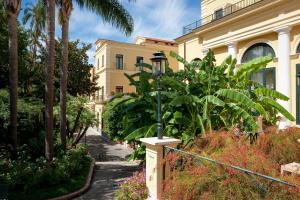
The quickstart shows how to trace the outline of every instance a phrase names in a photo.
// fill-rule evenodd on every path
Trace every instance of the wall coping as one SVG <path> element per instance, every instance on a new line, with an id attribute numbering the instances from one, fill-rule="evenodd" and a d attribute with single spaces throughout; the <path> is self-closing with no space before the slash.
<path id="1" fill-rule="evenodd" d="M 140 139 L 141 142 L 146 144 L 155 146 L 162 145 L 177 144 L 181 143 L 181 140 L 173 138 L 167 137 L 164 136 L 163 139 L 158 139 L 157 137 L 143 138 Z"/>

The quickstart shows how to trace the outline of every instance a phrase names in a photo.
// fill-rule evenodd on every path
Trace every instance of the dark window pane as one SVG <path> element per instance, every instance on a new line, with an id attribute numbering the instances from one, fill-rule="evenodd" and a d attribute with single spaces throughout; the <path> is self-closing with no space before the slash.
<path id="1" fill-rule="evenodd" d="M 116 86 L 116 93 L 123 93 L 123 86 Z"/>
<path id="2" fill-rule="evenodd" d="M 123 55 L 119 54 L 117 54 L 116 57 L 116 68 L 119 69 L 123 69 Z"/>
<path id="3" fill-rule="evenodd" d="M 297 48 L 296 53 L 300 53 L 300 42 Z"/>
<path id="4" fill-rule="evenodd" d="M 274 76 L 275 74 L 275 69 L 266 69 L 265 72 L 265 87 L 269 88 L 270 89 L 275 89 L 275 80 L 274 82 L 275 78 Z"/>
<path id="5" fill-rule="evenodd" d="M 248 48 L 244 54 L 242 58 L 242 63 L 244 63 L 256 58 L 264 56 L 272 55 L 270 56 L 275 57 L 275 53 L 271 46 L 265 43 L 257 43 Z"/>
<path id="6" fill-rule="evenodd" d="M 275 68 L 265 68 L 267 69 L 263 69 L 258 72 L 254 73 L 250 76 L 250 80 L 254 81 L 258 83 L 267 88 L 276 90 L 275 72 Z"/>
<path id="7" fill-rule="evenodd" d="M 136 63 L 143 63 L 143 57 L 139 56 L 137 56 L 136 61 Z"/>
<path id="8" fill-rule="evenodd" d="M 215 19 L 219 19 L 223 17 L 223 9 L 218 9 L 220 10 L 215 11 Z"/>

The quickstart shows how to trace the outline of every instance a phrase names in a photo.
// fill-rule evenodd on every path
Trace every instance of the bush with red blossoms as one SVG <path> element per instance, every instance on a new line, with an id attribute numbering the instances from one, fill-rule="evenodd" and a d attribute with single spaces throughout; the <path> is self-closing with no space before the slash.
<path id="1" fill-rule="evenodd" d="M 135 172 L 133 176 L 126 179 L 120 184 L 120 188 L 116 191 L 115 198 L 117 200 L 142 200 L 147 199 L 148 195 L 148 191 L 146 185 L 146 171 L 144 170 L 141 172 Z"/>

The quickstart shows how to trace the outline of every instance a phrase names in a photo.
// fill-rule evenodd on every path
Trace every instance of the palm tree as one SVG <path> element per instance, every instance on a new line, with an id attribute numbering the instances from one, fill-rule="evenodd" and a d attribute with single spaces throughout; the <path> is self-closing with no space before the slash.
<path id="1" fill-rule="evenodd" d="M 47 50 L 47 54 L 45 75 L 46 79 L 45 90 L 45 129 L 46 133 L 45 144 L 45 155 L 47 160 L 50 161 L 53 159 L 53 109 L 54 87 L 54 75 L 55 53 L 55 0 L 46 0 L 46 23 L 47 35 L 46 40 Z"/>
<path id="2" fill-rule="evenodd" d="M 18 28 L 17 19 L 20 9 L 21 4 L 21 0 L 4 0 L 3 2 L 7 13 L 8 19 L 9 44 L 9 73 L 10 107 L 10 117 L 9 132 L 11 136 L 12 140 L 13 152 L 15 154 L 17 150 L 17 109 L 18 87 L 18 38 L 17 36 L 18 32 Z"/>
<path id="3" fill-rule="evenodd" d="M 35 62 L 36 58 L 37 48 L 40 44 L 40 39 L 42 32 L 45 28 L 46 18 L 46 12 L 43 0 L 38 0 L 38 1 L 35 5 L 29 4 L 25 10 L 24 9 L 23 24 L 27 24 L 30 20 L 29 26 L 30 24 L 30 31 L 32 42 L 31 40 L 32 46 L 31 50 L 32 52 L 32 59 L 33 67 L 35 66 Z"/>
<path id="4" fill-rule="evenodd" d="M 24 11 L 23 22 L 23 24 L 27 24 L 29 21 L 30 29 L 29 33 L 30 35 L 30 40 L 31 46 L 30 44 L 31 56 L 31 64 L 28 69 L 32 72 L 35 70 L 36 62 L 36 58 L 38 47 L 41 47 L 41 43 L 40 40 L 43 32 L 45 28 L 46 18 L 46 9 L 44 5 L 44 1 L 42 0 L 38 0 L 38 1 L 35 5 L 31 4 L 27 5 L 27 7 Z M 27 94 L 29 93 L 30 84 L 32 77 L 33 76 L 29 76 L 26 81 L 24 89 Z"/>
<path id="5" fill-rule="evenodd" d="M 68 61 L 68 44 L 69 22 L 70 18 L 73 7 L 73 0 L 59 0 L 57 2 L 60 8 L 59 17 L 59 21 L 62 27 L 62 61 L 60 73 L 61 77 L 60 82 L 60 122 L 61 140 L 63 148 L 66 149 L 66 101 L 67 83 Z M 104 0 L 100 1 L 86 0 L 74 0 L 80 8 L 86 8 L 102 17 L 104 21 L 108 22 L 120 29 L 127 35 L 131 34 L 133 30 L 133 20 L 129 13 L 125 9 L 118 0 Z M 135 0 L 128 0 L 129 2 L 133 2 Z"/>

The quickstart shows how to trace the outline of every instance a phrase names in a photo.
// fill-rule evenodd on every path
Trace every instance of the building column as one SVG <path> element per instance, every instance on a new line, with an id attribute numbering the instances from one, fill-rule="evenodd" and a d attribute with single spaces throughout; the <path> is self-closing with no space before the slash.
<path id="1" fill-rule="evenodd" d="M 237 42 L 231 42 L 227 44 L 228 50 L 228 55 L 230 55 L 233 57 L 231 58 L 236 58 L 237 56 Z"/>
<path id="2" fill-rule="evenodd" d="M 280 28 L 275 30 L 278 34 L 278 50 L 277 54 L 278 60 L 278 65 L 277 74 L 278 72 L 277 81 L 277 87 L 276 85 L 277 91 L 278 91 L 290 98 L 288 101 L 286 101 L 278 100 L 278 101 L 287 111 L 291 113 L 291 76 L 290 57 L 290 27 L 282 27 Z M 282 123 L 279 124 L 279 128 L 284 128 L 290 124 L 287 119 L 283 118 Z"/>

